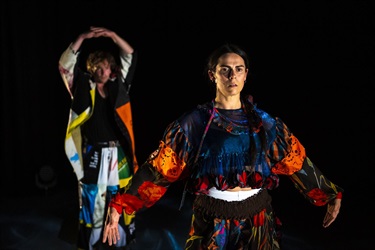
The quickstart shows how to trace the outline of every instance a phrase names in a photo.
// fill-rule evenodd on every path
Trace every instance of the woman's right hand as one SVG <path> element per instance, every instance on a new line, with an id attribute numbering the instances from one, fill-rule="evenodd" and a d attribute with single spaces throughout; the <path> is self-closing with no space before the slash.
<path id="1" fill-rule="evenodd" d="M 82 35 L 80 35 L 82 39 L 89 39 L 94 37 L 98 37 L 98 36 L 95 31 L 93 31 L 90 27 L 90 29 L 82 33 L 80 34 Z"/>
<path id="2" fill-rule="evenodd" d="M 119 239 L 120 241 L 120 236 L 118 228 L 118 224 L 120 216 L 120 215 L 115 208 L 111 207 L 110 206 L 109 214 L 108 212 L 103 233 L 103 238 L 102 240 L 104 244 L 107 240 L 109 245 L 116 244 Z"/>
<path id="3" fill-rule="evenodd" d="M 71 49 L 72 49 L 74 53 L 77 53 L 77 50 L 78 52 L 84 40 L 93 38 L 94 37 L 98 37 L 97 33 L 90 28 L 90 29 L 80 34 L 77 38 L 71 45 Z"/>

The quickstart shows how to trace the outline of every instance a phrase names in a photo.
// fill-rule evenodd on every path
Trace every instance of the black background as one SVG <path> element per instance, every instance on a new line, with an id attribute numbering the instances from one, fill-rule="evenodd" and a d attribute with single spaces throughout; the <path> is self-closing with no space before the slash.
<path id="1" fill-rule="evenodd" d="M 143 162 L 149 153 L 156 148 L 166 125 L 185 111 L 211 98 L 203 70 L 209 53 L 223 42 L 234 42 L 245 48 L 251 59 L 250 77 L 244 90 L 253 95 L 258 106 L 275 116 L 280 116 L 304 145 L 310 158 L 329 179 L 345 189 L 341 212 L 336 222 L 328 229 L 320 228 L 325 209 L 308 205 L 286 180 L 282 179 L 281 187 L 275 200 L 285 215 L 284 224 L 291 224 L 315 230 L 311 239 L 325 239 L 355 245 L 360 249 L 366 249 L 369 232 L 363 227 L 374 224 L 373 203 L 374 154 L 373 150 L 374 90 L 374 1 L 235 1 L 207 0 L 198 2 L 185 1 L 89 1 L 36 3 L 29 1 L 4 1 L 0 2 L 1 60 L 0 74 L 1 80 L 1 172 L 2 204 L 14 202 L 12 198 L 31 196 L 39 193 L 34 177 L 41 166 L 49 165 L 57 172 L 60 191 L 75 184 L 75 177 L 64 154 L 64 140 L 70 103 L 70 99 L 58 71 L 58 61 L 61 54 L 76 37 L 91 26 L 103 26 L 113 30 L 130 42 L 139 53 L 139 62 L 131 91 L 136 147 L 139 162 Z M 83 43 L 83 53 L 98 46 L 114 46 L 110 40 L 92 39 Z M 295 212 L 301 210 L 302 214 L 298 217 Z"/>

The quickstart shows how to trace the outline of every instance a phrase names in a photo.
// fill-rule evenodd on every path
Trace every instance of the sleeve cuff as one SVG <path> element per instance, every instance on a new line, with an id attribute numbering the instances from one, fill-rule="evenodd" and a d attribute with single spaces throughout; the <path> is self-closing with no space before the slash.
<path id="1" fill-rule="evenodd" d="M 115 202 L 118 201 L 120 198 L 121 200 L 121 195 L 118 193 L 116 193 L 116 194 L 112 199 L 109 204 L 109 207 L 112 207 L 116 209 L 119 214 L 122 214 L 123 206 L 122 208 L 121 202 Z M 121 204 L 118 204 L 119 203 Z"/>
<path id="2" fill-rule="evenodd" d="M 118 213 L 121 214 L 122 214 L 122 206 L 117 204 L 113 202 L 110 202 L 109 207 L 111 207 L 115 208 Z"/>
<path id="3" fill-rule="evenodd" d="M 342 192 L 338 192 L 336 196 L 336 199 L 342 199 Z"/>

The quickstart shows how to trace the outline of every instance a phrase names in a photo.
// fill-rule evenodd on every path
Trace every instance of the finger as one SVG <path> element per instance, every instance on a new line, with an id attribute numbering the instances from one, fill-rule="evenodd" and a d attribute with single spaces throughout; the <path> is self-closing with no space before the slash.
<path id="1" fill-rule="evenodd" d="M 113 244 L 116 244 L 118 239 L 117 238 L 117 234 L 115 229 L 113 232 L 112 240 Z"/>
<path id="2" fill-rule="evenodd" d="M 108 236 L 109 238 L 109 231 L 110 229 L 108 225 L 106 226 L 105 226 L 103 235 L 103 239 L 102 240 L 104 244 L 107 240 L 107 238 L 109 242 Z"/>
<path id="3" fill-rule="evenodd" d="M 329 220 L 323 223 L 323 227 L 326 228 L 331 225 L 331 224 L 334 220 L 335 219 L 330 219 L 332 220 Z"/>
<path id="4" fill-rule="evenodd" d="M 102 242 L 105 243 L 107 239 L 108 231 L 108 227 L 106 226 L 103 233 Z"/>
<path id="5" fill-rule="evenodd" d="M 327 227 L 334 221 L 336 217 L 332 216 L 332 214 L 331 214 L 327 212 L 327 213 L 323 221 L 323 227 Z"/>
<path id="6" fill-rule="evenodd" d="M 117 242 L 116 235 L 114 230 L 112 227 L 110 231 L 111 244 L 110 245 L 118 243 Z"/>
<path id="7" fill-rule="evenodd" d="M 111 232 L 109 232 L 108 235 L 108 243 L 110 247 L 112 244 L 112 239 Z"/>
<path id="8" fill-rule="evenodd" d="M 118 228 L 117 226 L 115 231 L 116 231 L 117 240 L 120 240 L 120 234 Z"/>

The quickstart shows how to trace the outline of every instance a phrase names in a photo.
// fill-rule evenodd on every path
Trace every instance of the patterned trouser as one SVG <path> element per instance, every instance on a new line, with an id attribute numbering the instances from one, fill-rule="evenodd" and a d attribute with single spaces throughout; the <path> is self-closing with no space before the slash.
<path id="1" fill-rule="evenodd" d="M 239 249 L 254 250 L 275 250 L 280 249 L 277 236 L 275 219 L 271 205 L 271 198 L 266 190 L 261 190 L 259 193 L 242 201 L 233 201 L 229 202 L 202 195 L 198 195 L 195 200 L 193 206 L 193 216 L 190 233 L 185 246 L 186 250 L 216 249 L 235 250 Z"/>
<path id="2" fill-rule="evenodd" d="M 128 163 L 121 147 L 93 147 L 88 144 L 84 158 L 84 178 L 80 184 L 81 198 L 81 208 L 79 217 L 80 223 L 79 248 L 82 249 L 92 250 L 94 245 L 101 243 L 101 235 L 103 226 L 107 211 L 108 206 L 111 196 L 117 192 L 119 187 L 120 178 L 126 179 L 130 177 L 130 172 Z M 134 230 L 134 222 L 126 226 L 123 220 L 120 220 L 119 228 L 120 234 L 120 241 L 115 245 L 118 247 L 127 245 L 127 241 Z"/>

